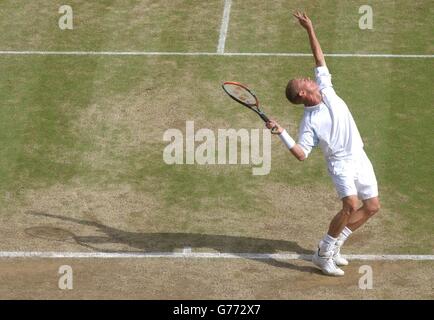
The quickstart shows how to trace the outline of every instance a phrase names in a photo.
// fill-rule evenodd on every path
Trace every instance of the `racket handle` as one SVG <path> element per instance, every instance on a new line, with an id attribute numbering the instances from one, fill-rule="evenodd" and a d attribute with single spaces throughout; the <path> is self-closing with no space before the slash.
<path id="1" fill-rule="evenodd" d="M 263 113 L 261 113 L 263 112 L 259 113 L 260 117 L 267 123 L 269 122 L 269 118 Z M 277 131 L 278 127 L 276 126 L 272 128 L 271 131 L 273 134 L 277 134 L 278 133 Z"/>
<path id="2" fill-rule="evenodd" d="M 264 122 L 269 122 L 269 118 L 263 113 L 261 113 L 259 114 L 261 118 L 262 118 Z"/>

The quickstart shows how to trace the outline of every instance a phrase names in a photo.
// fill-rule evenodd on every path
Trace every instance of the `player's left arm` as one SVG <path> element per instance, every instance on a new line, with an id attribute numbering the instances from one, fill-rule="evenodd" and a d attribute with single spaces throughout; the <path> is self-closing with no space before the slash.
<path id="1" fill-rule="evenodd" d="M 301 26 L 307 31 L 311 48 L 313 54 L 315 59 L 316 67 L 326 66 L 324 55 L 322 51 L 321 47 L 316 35 L 312 22 L 308 16 L 304 13 L 298 11 L 293 14 L 293 16 L 297 18 Z"/>
<path id="2" fill-rule="evenodd" d="M 319 42 L 316 36 L 314 28 L 312 23 L 309 17 L 305 13 L 297 12 L 293 14 L 298 20 L 301 25 L 305 28 L 309 36 L 309 40 L 313 55 L 314 55 L 316 66 L 315 71 L 315 75 L 316 81 L 320 88 L 321 92 L 325 95 L 335 95 L 331 79 L 331 75 L 326 65 L 325 59 Z"/>

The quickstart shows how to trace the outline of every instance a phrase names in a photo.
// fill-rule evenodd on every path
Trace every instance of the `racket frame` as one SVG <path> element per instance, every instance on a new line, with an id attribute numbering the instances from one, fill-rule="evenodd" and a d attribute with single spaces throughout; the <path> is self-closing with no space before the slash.
<path id="1" fill-rule="evenodd" d="M 243 105 L 258 114 L 264 122 L 269 122 L 269 119 L 265 114 L 260 108 L 259 100 L 254 92 L 246 86 L 238 82 L 231 81 L 227 81 L 222 84 L 222 86 L 223 90 L 227 93 L 229 97 L 230 97 L 237 102 Z M 242 88 L 252 95 L 255 100 L 256 104 L 249 104 L 242 101 L 238 99 L 232 95 L 226 90 L 225 85 L 233 85 L 238 86 Z"/>

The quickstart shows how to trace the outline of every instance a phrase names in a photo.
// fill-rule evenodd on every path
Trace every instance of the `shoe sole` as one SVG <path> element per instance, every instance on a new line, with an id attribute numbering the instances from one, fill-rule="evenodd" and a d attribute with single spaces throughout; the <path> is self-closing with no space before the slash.
<path id="1" fill-rule="evenodd" d="M 344 263 L 337 263 L 334 259 L 335 264 L 338 266 L 347 266 L 350 264 L 348 262 Z"/>

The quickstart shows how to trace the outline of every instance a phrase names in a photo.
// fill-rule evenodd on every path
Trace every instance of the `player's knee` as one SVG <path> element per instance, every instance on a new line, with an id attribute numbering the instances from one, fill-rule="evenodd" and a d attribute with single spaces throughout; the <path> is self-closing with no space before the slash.
<path id="1" fill-rule="evenodd" d="M 347 217 L 351 216 L 354 212 L 350 209 L 348 208 L 346 208 L 342 210 L 342 215 L 346 216 Z"/>
<path id="2" fill-rule="evenodd" d="M 375 215 L 380 209 L 380 204 L 377 200 L 376 202 L 371 203 L 365 206 L 365 209 L 367 213 L 371 216 Z"/>
<path id="3" fill-rule="evenodd" d="M 369 207 L 368 208 L 368 212 L 370 216 L 372 216 L 376 214 L 380 210 L 380 206 L 378 205 L 374 205 Z"/>

